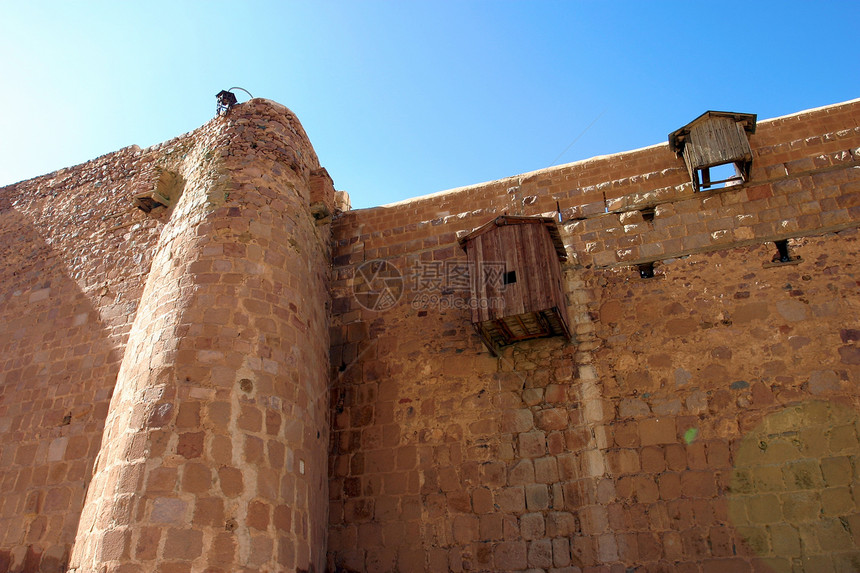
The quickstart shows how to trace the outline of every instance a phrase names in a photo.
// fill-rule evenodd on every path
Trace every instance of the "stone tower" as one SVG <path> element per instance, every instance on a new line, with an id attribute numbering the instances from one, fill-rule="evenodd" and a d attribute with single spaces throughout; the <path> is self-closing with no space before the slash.
<path id="1" fill-rule="evenodd" d="M 120 367 L 93 476 L 83 510 L 69 567 L 74 571 L 153 571 L 156 563 L 164 571 L 245 571 L 320 570 L 324 561 L 327 515 L 328 400 L 327 395 L 329 226 L 316 221 L 310 210 L 312 186 L 329 195 L 313 199 L 331 203 L 333 191 L 299 122 L 285 107 L 263 100 L 253 100 L 205 126 L 183 157 L 158 166 L 160 183 L 169 173 L 170 189 L 156 189 L 170 204 Z"/>

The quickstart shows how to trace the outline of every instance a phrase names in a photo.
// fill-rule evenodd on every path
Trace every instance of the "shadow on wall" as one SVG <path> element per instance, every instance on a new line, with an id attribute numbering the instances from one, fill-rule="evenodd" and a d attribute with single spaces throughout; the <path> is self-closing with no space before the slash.
<path id="1" fill-rule="evenodd" d="M 0 373 L 0 512 L 0 571 L 21 572 L 65 572 L 89 482 L 121 357 L 98 310 L 70 276 L 61 249 L 52 247 L 29 216 L 12 207 L 9 197 L 0 197 Z"/>
<path id="2" fill-rule="evenodd" d="M 860 458 L 860 448 L 855 431 L 860 424 L 856 409 L 835 402 L 809 401 L 785 408 L 768 416 L 743 438 L 736 454 L 728 498 L 728 517 L 753 554 L 762 558 L 775 573 L 792 572 L 792 565 L 785 557 L 802 557 L 807 571 L 827 571 L 834 563 L 839 571 L 860 571 L 860 552 L 857 542 L 860 531 L 860 514 L 855 507 L 852 492 L 857 486 L 855 474 L 856 461 Z"/>

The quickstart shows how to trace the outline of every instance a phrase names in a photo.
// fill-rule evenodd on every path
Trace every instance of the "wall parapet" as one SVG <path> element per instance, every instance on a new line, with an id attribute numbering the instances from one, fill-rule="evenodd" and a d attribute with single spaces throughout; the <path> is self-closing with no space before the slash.
<path id="1" fill-rule="evenodd" d="M 477 227 L 498 214 L 554 216 L 560 210 L 575 263 L 602 267 L 632 265 L 692 253 L 835 231 L 860 224 L 860 211 L 856 200 L 860 176 L 860 99 L 789 116 L 759 122 L 756 134 L 749 137 L 754 157 L 750 182 L 695 193 L 682 159 L 674 156 L 667 143 L 582 161 L 395 204 L 347 212 L 335 223 L 335 264 L 357 259 L 390 258 L 422 250 L 435 251 L 453 245 L 453 238 L 437 232 L 440 226 L 452 234 Z M 645 221 L 640 212 L 653 209 L 653 220 Z"/>

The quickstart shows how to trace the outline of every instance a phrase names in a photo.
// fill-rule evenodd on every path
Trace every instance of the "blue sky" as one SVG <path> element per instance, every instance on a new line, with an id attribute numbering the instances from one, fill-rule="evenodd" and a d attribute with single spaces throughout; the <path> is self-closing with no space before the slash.
<path id="1" fill-rule="evenodd" d="M 131 144 L 149 146 L 198 127 L 214 116 L 215 92 L 235 85 L 288 106 L 298 115 L 338 189 L 350 192 L 354 208 L 372 206 L 664 141 L 668 133 L 709 109 L 755 113 L 763 119 L 860 97 L 857 32 L 860 2 L 695 2 L 498 1 L 278 2 L 15 2 L 0 0 L 0 76 L 4 87 L 0 112 L 0 186 L 79 163 Z"/>

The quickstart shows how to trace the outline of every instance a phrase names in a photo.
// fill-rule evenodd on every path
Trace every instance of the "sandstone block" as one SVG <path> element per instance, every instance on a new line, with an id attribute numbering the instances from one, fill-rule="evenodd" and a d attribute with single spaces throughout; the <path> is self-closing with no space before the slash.
<path id="1" fill-rule="evenodd" d="M 514 486 L 500 489 L 494 493 L 495 503 L 502 512 L 515 514 L 523 512 L 526 508 L 525 501 L 525 491 L 523 486 Z"/>
<path id="2" fill-rule="evenodd" d="M 528 548 L 528 566 L 538 568 L 548 568 L 553 566 L 553 558 L 552 541 L 549 539 L 530 541 Z"/>
<path id="3" fill-rule="evenodd" d="M 459 515 L 454 517 L 453 526 L 453 530 L 454 540 L 458 543 L 463 544 L 467 544 L 473 541 L 480 539 L 480 522 L 478 516 L 466 515 Z"/>
<path id="4" fill-rule="evenodd" d="M 570 565 L 571 559 L 570 543 L 568 539 L 563 537 L 552 539 L 553 565 L 557 568 L 564 568 Z"/>
<path id="5" fill-rule="evenodd" d="M 535 477 L 535 482 L 546 484 L 558 481 L 559 475 L 557 460 L 555 456 L 547 456 L 545 457 L 537 458 L 533 461 L 534 465 Z"/>
<path id="6" fill-rule="evenodd" d="M 640 442 L 644 446 L 675 443 L 677 440 L 676 433 L 675 420 L 666 416 L 661 418 L 656 418 L 644 419 L 639 422 L 639 428 Z"/>
<path id="7" fill-rule="evenodd" d="M 569 512 L 552 511 L 546 514 L 546 533 L 548 537 L 564 537 L 576 533 L 576 520 L 573 514 Z"/>
<path id="8" fill-rule="evenodd" d="M 526 502 L 526 506 L 529 511 L 539 511 L 549 508 L 550 503 L 548 486 L 541 484 L 529 484 L 525 486 Z"/>
<path id="9" fill-rule="evenodd" d="M 568 420 L 567 411 L 563 408 L 549 408 L 547 409 L 539 410 L 536 415 L 536 426 L 540 429 L 545 431 L 558 430 L 562 430 L 566 428 L 568 424 Z"/>
<path id="10" fill-rule="evenodd" d="M 521 457 L 528 458 L 536 458 L 546 455 L 546 434 L 543 432 L 524 432 L 519 435 L 519 451 Z"/>
<path id="11" fill-rule="evenodd" d="M 500 571 L 505 570 L 519 570 L 527 568 L 527 546 L 525 542 L 521 541 L 506 541 L 495 546 L 493 554 L 495 568 Z"/>
<path id="12" fill-rule="evenodd" d="M 534 425 L 534 417 L 530 409 L 525 408 L 514 410 L 506 410 L 502 416 L 501 432 L 508 433 L 518 434 L 523 432 L 527 432 L 533 429 Z"/>
<path id="13" fill-rule="evenodd" d="M 520 516 L 520 533 L 524 539 L 529 540 L 542 538 L 545 534 L 545 521 L 543 513 L 528 513 Z"/>
<path id="14" fill-rule="evenodd" d="M 163 552 L 164 559 L 169 559 L 192 560 L 202 554 L 203 550 L 203 535 L 201 531 L 190 529 L 175 529 L 169 529 L 166 535 L 165 544 Z"/>

